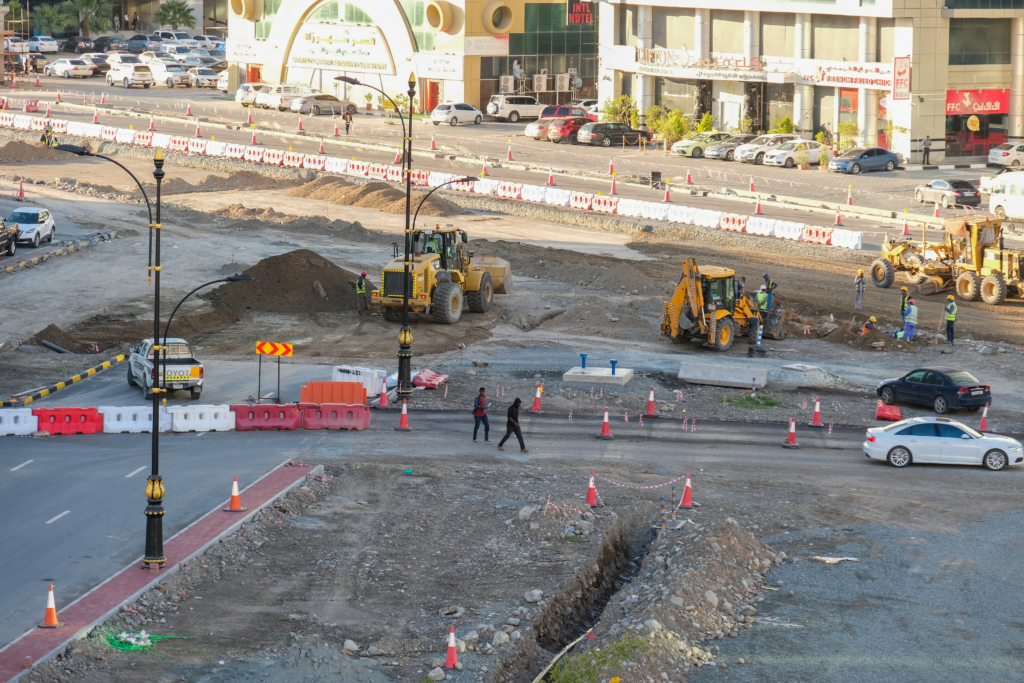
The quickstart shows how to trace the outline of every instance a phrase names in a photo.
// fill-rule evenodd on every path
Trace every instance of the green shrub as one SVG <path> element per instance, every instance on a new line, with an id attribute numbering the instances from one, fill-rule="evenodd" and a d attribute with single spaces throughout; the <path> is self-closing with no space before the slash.
<path id="1" fill-rule="evenodd" d="M 567 656 L 560 660 L 552 669 L 548 676 L 549 683 L 598 683 L 608 676 L 621 670 L 624 662 L 646 649 L 646 641 L 635 635 L 629 634 L 601 648 L 589 649 L 578 654 Z"/>

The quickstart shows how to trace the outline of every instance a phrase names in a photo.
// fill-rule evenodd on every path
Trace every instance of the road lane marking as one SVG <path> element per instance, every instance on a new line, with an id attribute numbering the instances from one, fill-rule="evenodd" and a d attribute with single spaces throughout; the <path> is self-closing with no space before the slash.
<path id="1" fill-rule="evenodd" d="M 70 513 L 70 510 L 67 510 L 54 517 L 46 522 L 44 523 L 46 524 L 50 524 L 58 520 L 64 516 Z"/>
<path id="2" fill-rule="evenodd" d="M 29 464 L 35 460 L 29 460 L 11 469 L 10 471 L 16 471 Z"/>
<path id="3" fill-rule="evenodd" d="M 146 469 L 146 467 L 142 466 L 130 473 L 125 476 L 125 478 L 128 478 Z"/>

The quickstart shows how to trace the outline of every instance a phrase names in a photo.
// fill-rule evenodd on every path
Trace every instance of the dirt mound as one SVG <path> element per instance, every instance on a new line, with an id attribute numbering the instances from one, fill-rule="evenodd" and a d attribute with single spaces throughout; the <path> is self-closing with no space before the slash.
<path id="1" fill-rule="evenodd" d="M 31 342 L 35 344 L 40 344 L 44 340 L 61 347 L 75 354 L 80 354 L 91 353 L 92 349 L 80 342 L 56 325 L 51 324 L 31 338 Z"/>
<path id="2" fill-rule="evenodd" d="M 323 177 L 284 192 L 289 196 L 322 200 L 338 205 L 374 209 L 385 213 L 400 214 L 405 213 L 405 192 L 385 182 L 371 182 L 364 185 L 357 185 L 339 178 Z M 466 210 L 453 203 L 439 197 L 435 194 L 430 197 L 419 211 L 419 215 L 444 217 L 467 213 Z M 426 193 L 412 192 L 411 203 L 414 210 Z"/>
<path id="3" fill-rule="evenodd" d="M 401 238 L 394 234 L 381 232 L 365 228 L 358 222 L 351 223 L 340 220 L 328 221 L 324 218 L 315 218 L 299 217 L 279 212 L 272 208 L 260 209 L 248 208 L 241 204 L 234 204 L 212 211 L 214 215 L 238 221 L 230 228 L 243 230 L 265 228 L 264 222 L 272 222 L 280 225 L 287 232 L 305 234 L 310 232 L 323 233 L 325 229 L 331 236 L 351 242 L 375 244 L 390 244 Z"/>
<path id="4" fill-rule="evenodd" d="M 0 147 L 0 163 L 8 163 L 63 160 L 73 158 L 73 154 L 56 150 L 51 147 L 19 141 L 10 141 Z"/>
<path id="5" fill-rule="evenodd" d="M 263 209 L 248 208 L 240 204 L 234 204 L 212 211 L 213 214 L 231 219 L 240 220 L 251 220 L 270 221 L 282 223 L 295 220 L 295 216 L 279 212 L 270 207 Z"/>
<path id="6" fill-rule="evenodd" d="M 255 281 L 229 284 L 218 288 L 206 296 L 219 307 L 223 306 L 238 312 L 245 311 L 299 314 L 349 311 L 355 309 L 355 284 L 358 274 L 348 271 L 310 250 L 301 249 L 264 259 L 244 272 Z M 368 282 L 368 289 L 374 285 Z"/>

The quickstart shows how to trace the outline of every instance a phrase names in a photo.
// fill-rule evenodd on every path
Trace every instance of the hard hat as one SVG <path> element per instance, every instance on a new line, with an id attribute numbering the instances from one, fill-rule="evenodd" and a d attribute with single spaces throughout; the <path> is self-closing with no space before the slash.
<path id="1" fill-rule="evenodd" d="M 768 272 L 767 274 L 766 272 L 763 277 L 768 278 L 769 276 Z"/>
<path id="2" fill-rule="evenodd" d="M 905 292 L 908 291 L 908 288 L 904 286 L 905 287 L 901 287 L 901 290 Z"/>
<path id="3" fill-rule="evenodd" d="M 877 322 L 876 317 L 872 316 L 870 318 L 870 322 L 875 323 L 873 322 Z"/>
<path id="4" fill-rule="evenodd" d="M 367 277 L 367 272 L 362 270 L 361 275 L 365 277 L 366 275 Z"/>
<path id="5" fill-rule="evenodd" d="M 766 291 L 766 287 L 765 285 L 761 285 L 759 291 L 763 292 Z"/>
<path id="6" fill-rule="evenodd" d="M 948 300 L 954 300 L 955 297 L 952 295 L 948 295 Z"/>
<path id="7" fill-rule="evenodd" d="M 858 272 L 859 274 L 863 274 L 864 272 L 863 268 L 862 270 L 861 268 Z"/>
<path id="8" fill-rule="evenodd" d="M 911 304 L 915 304 L 915 300 L 913 299 L 909 299 L 909 303 Z"/>
<path id="9" fill-rule="evenodd" d="M 741 289 L 744 287 L 744 283 L 738 283 L 738 288 Z"/>

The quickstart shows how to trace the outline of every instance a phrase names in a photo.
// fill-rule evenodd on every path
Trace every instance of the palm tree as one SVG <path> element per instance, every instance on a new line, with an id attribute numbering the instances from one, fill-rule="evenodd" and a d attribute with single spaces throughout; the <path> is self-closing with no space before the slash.
<path id="1" fill-rule="evenodd" d="M 10 0 L 7 5 L 9 9 L 7 20 L 11 22 L 20 21 L 23 17 L 23 11 L 22 4 L 17 0 Z"/>
<path id="2" fill-rule="evenodd" d="M 91 31 L 99 32 L 110 28 L 111 22 L 109 18 L 114 10 L 108 0 L 65 0 L 59 7 L 58 11 L 61 17 L 61 24 L 67 28 L 78 30 L 81 36 L 88 38 Z"/>
<path id="3" fill-rule="evenodd" d="M 49 5 L 39 5 L 32 14 L 31 23 L 44 35 L 52 36 L 56 30 L 62 23 L 62 19 L 56 7 Z"/>
<path id="4" fill-rule="evenodd" d="M 195 28 L 196 24 L 192 9 L 189 4 L 181 0 L 167 0 L 162 3 L 153 16 L 154 22 L 164 25 L 170 25 L 175 31 L 182 25 L 188 28 Z"/>

